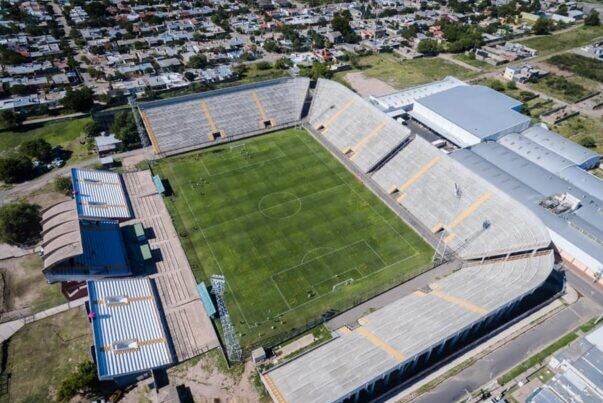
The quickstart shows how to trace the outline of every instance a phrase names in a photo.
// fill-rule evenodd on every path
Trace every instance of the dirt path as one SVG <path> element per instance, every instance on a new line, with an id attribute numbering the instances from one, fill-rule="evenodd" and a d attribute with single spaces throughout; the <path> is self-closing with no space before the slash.
<path id="1" fill-rule="evenodd" d="M 446 53 L 440 53 L 437 57 L 458 65 L 464 68 L 474 72 L 482 72 L 483 70 L 479 68 L 457 59 L 454 56 L 454 54 Z"/>
<path id="2" fill-rule="evenodd" d="M 195 402 L 257 402 L 262 400 L 252 382 L 256 367 L 248 360 L 243 367 L 232 369 L 226 368 L 223 359 L 219 350 L 213 350 L 197 359 L 192 359 L 168 370 L 170 383 L 175 386 L 184 385 L 189 388 Z M 140 382 L 135 388 L 127 393 L 122 401 L 128 403 L 135 403 L 143 401 L 155 401 L 155 393 L 148 388 L 148 382 Z M 162 401 L 162 395 L 158 400 Z"/>
<path id="3" fill-rule="evenodd" d="M 362 72 L 351 72 L 345 75 L 345 80 L 357 93 L 363 97 L 367 97 L 371 95 L 376 97 L 390 94 L 398 91 L 397 89 L 379 79 L 368 77 Z"/>

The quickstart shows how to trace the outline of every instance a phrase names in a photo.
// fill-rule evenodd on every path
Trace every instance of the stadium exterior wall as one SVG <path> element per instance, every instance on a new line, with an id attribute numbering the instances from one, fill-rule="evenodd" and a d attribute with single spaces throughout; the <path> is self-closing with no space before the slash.
<path id="1" fill-rule="evenodd" d="M 455 124 L 442 116 L 435 111 L 425 106 L 420 103 L 416 102 L 411 113 L 413 117 L 423 124 L 433 129 L 446 138 L 460 147 L 468 147 L 479 143 L 483 141 L 496 140 L 508 133 L 519 132 L 527 128 L 529 124 L 527 125 L 523 123 L 509 127 L 484 138 L 477 137 L 465 129 Z"/>
<path id="2" fill-rule="evenodd" d="M 563 260 L 585 272 L 593 278 L 599 270 L 603 270 L 603 262 L 597 259 L 588 253 L 579 248 L 576 244 L 557 233 L 549 227 L 548 229 L 552 241 Z"/>

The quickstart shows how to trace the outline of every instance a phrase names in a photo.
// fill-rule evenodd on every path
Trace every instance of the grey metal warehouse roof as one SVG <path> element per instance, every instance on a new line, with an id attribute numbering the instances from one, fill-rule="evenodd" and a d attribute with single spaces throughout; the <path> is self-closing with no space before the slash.
<path id="1" fill-rule="evenodd" d="M 107 379 L 128 374 L 133 374 L 168 365 L 172 362 L 171 354 L 168 340 L 164 330 L 157 303 L 150 280 L 146 278 L 134 278 L 123 280 L 104 280 L 88 282 L 88 289 L 91 311 L 95 313 L 92 323 L 98 374 L 100 379 Z"/>
<path id="2" fill-rule="evenodd" d="M 566 168 L 575 165 L 575 163 L 548 149 L 529 139 L 529 138 L 517 133 L 510 133 L 499 139 L 497 142 L 519 155 L 536 164 L 541 166 L 549 171 L 557 174 Z"/>
<path id="3" fill-rule="evenodd" d="M 431 285 L 429 290 L 416 291 L 359 320 L 361 326 L 352 330 L 343 327 L 338 338 L 287 363 L 268 371 L 262 378 L 272 394 L 288 402 L 325 402 L 337 400 L 350 394 L 402 364 L 411 361 L 417 356 L 470 326 L 492 312 L 512 302 L 539 286 L 550 274 L 554 262 L 551 250 L 539 255 L 466 267 Z"/>
<path id="4" fill-rule="evenodd" d="M 597 161 L 601 158 L 598 154 L 578 144 L 538 125 L 525 129 L 521 134 L 526 137 L 544 147 L 560 155 L 564 158 L 571 161 L 576 164 L 581 166 L 585 164 L 589 165 L 593 161 Z"/>
<path id="5" fill-rule="evenodd" d="M 83 218 L 107 218 L 126 219 L 131 217 L 131 213 L 121 179 L 119 174 L 108 171 L 73 168 L 71 171 L 71 177 L 78 215 Z"/>
<path id="6" fill-rule="evenodd" d="M 452 153 L 451 157 L 530 209 L 540 218 L 547 228 L 565 239 L 598 261 L 603 263 L 603 217 L 601 213 L 603 205 L 601 201 L 577 189 L 567 182 L 557 177 L 538 166 L 528 161 L 497 143 L 490 142 L 477 145 L 469 149 L 461 149 Z M 576 211 L 556 216 L 538 205 L 543 197 L 565 192 L 573 195 L 581 200 L 582 206 Z"/>
<path id="7" fill-rule="evenodd" d="M 514 110 L 523 104 L 519 101 L 484 86 L 476 85 L 469 86 L 459 86 L 419 99 L 415 103 L 425 106 L 465 130 L 482 139 L 486 138 L 504 130 L 529 122 L 530 118 Z"/>

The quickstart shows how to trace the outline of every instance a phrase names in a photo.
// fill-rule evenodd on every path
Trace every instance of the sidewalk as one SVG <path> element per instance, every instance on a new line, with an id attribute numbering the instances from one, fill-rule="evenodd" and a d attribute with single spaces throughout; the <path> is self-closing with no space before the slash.
<path id="1" fill-rule="evenodd" d="M 89 297 L 82 297 L 82 298 L 69 302 L 57 306 L 25 317 L 24 318 L 0 324 L 0 342 L 3 342 L 11 337 L 19 330 L 27 324 L 35 322 L 55 315 L 66 311 L 70 309 L 83 306 Z"/>

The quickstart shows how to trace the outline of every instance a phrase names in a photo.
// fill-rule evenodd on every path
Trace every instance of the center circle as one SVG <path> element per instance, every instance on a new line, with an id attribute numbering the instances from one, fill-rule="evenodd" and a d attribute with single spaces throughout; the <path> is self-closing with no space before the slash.
<path id="1" fill-rule="evenodd" d="M 258 210 L 266 217 L 276 219 L 283 219 L 288 218 L 298 213 L 301 209 L 301 201 L 295 194 L 288 192 L 275 192 L 264 196 L 260 200 L 258 204 Z"/>

